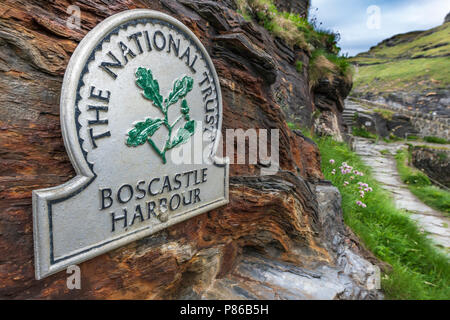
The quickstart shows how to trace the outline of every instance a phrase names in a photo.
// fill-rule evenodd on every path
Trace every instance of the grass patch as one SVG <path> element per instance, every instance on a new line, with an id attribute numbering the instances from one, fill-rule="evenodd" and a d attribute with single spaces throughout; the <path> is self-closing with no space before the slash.
<path id="1" fill-rule="evenodd" d="M 384 119 L 388 120 L 392 120 L 392 118 L 394 114 L 394 112 L 390 110 L 378 108 L 374 108 L 376 109 L 373 109 L 373 112 L 380 114 Z"/>
<path id="2" fill-rule="evenodd" d="M 388 59 L 401 58 L 416 58 L 420 56 L 433 57 L 448 53 L 450 50 L 450 44 L 448 40 L 450 37 L 450 24 L 444 24 L 429 31 L 419 32 L 414 32 L 401 35 L 397 35 L 398 42 L 395 46 L 383 44 L 374 48 L 371 52 L 374 56 Z"/>
<path id="3" fill-rule="evenodd" d="M 418 187 L 414 186 L 410 187 L 411 192 L 416 196 L 423 202 L 431 207 L 444 213 L 445 216 L 450 217 L 450 193 L 447 191 L 437 187 L 438 186 L 428 186 Z"/>
<path id="4" fill-rule="evenodd" d="M 382 287 L 388 299 L 450 299 L 450 265 L 448 259 L 434 248 L 426 237 L 421 233 L 416 225 L 407 215 L 396 209 L 387 192 L 382 189 L 371 175 L 369 170 L 355 153 L 350 151 L 346 144 L 337 142 L 329 138 L 314 138 L 320 149 L 322 160 L 322 169 L 326 178 L 332 181 L 334 185 L 338 187 L 342 195 L 342 204 L 345 222 L 356 232 L 370 250 L 378 257 L 392 266 L 392 271 L 382 276 Z M 360 171 L 364 171 L 365 175 L 354 180 L 349 180 L 349 175 L 341 175 L 338 168 L 343 161 Z M 364 199 L 367 209 L 357 205 L 356 201 L 360 200 L 359 193 L 354 191 L 357 181 L 361 181 L 373 187 L 373 192 L 366 193 Z M 345 187 L 343 182 L 348 180 L 350 184 Z M 332 169 L 336 169 L 338 173 L 332 175 Z M 335 164 L 330 164 L 330 159 L 335 159 Z"/>
<path id="5" fill-rule="evenodd" d="M 353 136 L 357 136 L 370 139 L 378 139 L 378 136 L 374 134 L 367 131 L 366 129 L 358 127 L 352 127 L 352 134 Z"/>
<path id="6" fill-rule="evenodd" d="M 448 154 L 443 152 L 439 152 L 437 155 L 439 159 L 440 163 L 441 162 L 447 161 L 448 157 Z"/>
<path id="7" fill-rule="evenodd" d="M 314 80 L 325 75 L 329 73 L 336 73 L 342 75 L 351 75 L 351 69 L 347 57 L 343 56 L 339 56 L 333 53 L 328 52 L 323 49 L 317 49 L 312 52 L 309 68 L 310 74 L 310 78 Z"/>
<path id="8" fill-rule="evenodd" d="M 425 138 L 424 136 L 424 141 L 431 143 L 440 144 L 449 144 L 450 142 L 443 138 L 430 136 L 426 136 Z"/>
<path id="9" fill-rule="evenodd" d="M 447 57 L 440 57 L 438 58 L 421 58 L 409 60 L 390 60 L 385 63 L 366 66 L 360 66 L 357 73 L 354 78 L 354 85 L 357 91 L 363 91 L 366 89 L 372 92 L 394 92 L 400 90 L 425 90 L 437 88 L 447 88 L 450 84 L 450 73 L 441 71 L 450 69 L 450 59 Z"/>
<path id="10" fill-rule="evenodd" d="M 422 172 L 408 165 L 411 161 L 411 154 L 406 150 L 399 150 L 395 156 L 397 165 L 397 169 L 403 182 L 407 184 L 411 192 L 423 202 L 433 208 L 442 212 L 447 216 L 450 216 L 450 192 L 439 188 L 433 185 L 427 176 Z"/>
<path id="11" fill-rule="evenodd" d="M 287 122 L 287 126 L 292 130 L 299 130 L 301 129 L 300 125 L 297 124 L 292 122 Z"/>
<path id="12" fill-rule="evenodd" d="M 398 35 L 390 39 L 389 43 L 383 42 L 368 51 L 350 59 L 351 62 L 359 65 L 358 72 L 355 76 L 354 92 L 362 92 L 369 91 L 375 93 L 400 91 L 422 91 L 444 89 L 450 85 L 450 73 L 442 71 L 450 69 L 450 60 L 448 56 L 450 49 L 450 23 L 446 23 L 435 28 L 425 31 L 414 32 Z"/>
<path id="13" fill-rule="evenodd" d="M 389 133 L 391 134 L 387 137 L 384 137 L 383 140 L 384 142 L 389 143 L 393 143 L 398 141 L 402 141 L 403 139 L 394 135 L 395 134 Z"/>
<path id="14" fill-rule="evenodd" d="M 426 145 L 418 145 L 414 147 L 419 148 L 430 149 L 446 151 L 450 150 L 450 148 L 449 148 L 445 146 Z"/>
<path id="15" fill-rule="evenodd" d="M 304 66 L 302 61 L 296 61 L 295 65 L 296 67 L 297 72 L 301 73 L 303 72 L 303 68 Z"/>
<path id="16" fill-rule="evenodd" d="M 274 35 L 283 39 L 290 45 L 293 46 L 297 45 L 298 47 L 308 50 L 308 45 L 307 38 L 309 38 L 314 31 L 313 27 L 309 23 L 307 19 L 291 13 L 283 12 L 279 12 L 272 0 L 235 0 L 239 12 L 243 15 L 246 20 L 250 18 L 250 20 L 253 18 L 266 29 Z"/>
<path id="17" fill-rule="evenodd" d="M 417 141 L 421 139 L 420 137 L 413 135 L 408 135 L 407 138 L 408 141 Z"/>
<path id="18" fill-rule="evenodd" d="M 306 18 L 294 13 L 279 11 L 272 0 L 235 0 L 239 12 L 243 15 L 246 20 L 254 18 L 258 23 L 275 36 L 285 40 L 287 44 L 293 47 L 297 46 L 308 52 L 313 49 L 311 60 L 309 65 L 312 69 L 321 67 L 316 58 L 322 56 L 335 66 L 341 74 L 347 74 L 350 69 L 350 65 L 346 56 L 339 56 L 340 49 L 337 45 L 341 35 L 330 30 L 318 29 L 315 22 L 311 22 Z M 303 70 L 303 63 L 297 60 L 296 68 L 299 73 Z M 328 72 L 333 71 L 328 68 Z"/>

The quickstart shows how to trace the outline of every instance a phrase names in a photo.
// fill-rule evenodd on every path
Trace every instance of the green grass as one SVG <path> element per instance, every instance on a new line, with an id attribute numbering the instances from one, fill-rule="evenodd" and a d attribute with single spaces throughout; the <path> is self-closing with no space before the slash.
<path id="1" fill-rule="evenodd" d="M 447 161 L 448 157 L 448 154 L 443 152 L 439 152 L 437 155 L 439 159 L 440 163 L 441 162 Z"/>
<path id="2" fill-rule="evenodd" d="M 235 0 L 237 7 L 237 11 L 242 14 L 247 21 L 250 21 L 254 19 L 266 29 L 274 35 L 283 39 L 291 46 L 297 46 L 304 49 L 308 47 L 306 38 L 315 31 L 306 19 L 294 14 L 279 11 L 272 0 Z"/>
<path id="3" fill-rule="evenodd" d="M 371 52 L 373 55 L 387 59 L 400 58 L 398 57 L 407 58 L 412 58 L 420 56 L 424 56 L 431 57 L 447 53 L 450 51 L 450 43 L 448 40 L 450 37 L 450 24 L 447 24 L 439 26 L 427 32 L 418 32 L 401 35 L 398 35 L 399 42 L 394 46 L 388 46 L 385 44 L 375 47 Z M 410 39 L 406 39 L 408 36 Z"/>
<path id="4" fill-rule="evenodd" d="M 450 143 L 450 142 L 443 138 L 430 136 L 426 136 L 425 138 L 424 136 L 424 141 L 431 143 L 442 144 L 446 144 Z"/>
<path id="5" fill-rule="evenodd" d="M 336 54 L 328 52 L 325 50 L 320 48 L 313 51 L 311 57 L 310 63 L 310 67 L 314 67 L 314 65 L 316 61 L 319 56 L 324 56 L 324 57 L 335 65 L 336 65 L 338 69 L 342 75 L 345 75 L 346 73 L 351 71 L 350 64 L 346 56 L 340 56 Z"/>
<path id="6" fill-rule="evenodd" d="M 450 73 L 442 70 L 450 70 L 450 59 L 447 57 L 442 57 L 438 58 L 428 59 L 424 58 L 407 60 L 394 60 L 381 64 L 360 67 L 354 77 L 354 87 L 359 91 L 369 89 L 373 92 L 391 92 L 399 90 L 420 89 L 432 89 L 436 87 L 445 88 L 450 85 Z"/>
<path id="7" fill-rule="evenodd" d="M 387 109 L 375 108 L 374 107 L 373 112 L 380 114 L 384 119 L 388 120 L 392 120 L 392 118 L 394 114 L 394 112 L 390 110 Z"/>
<path id="8" fill-rule="evenodd" d="M 417 148 L 434 149 L 434 150 L 449 151 L 450 149 L 450 148 L 449 148 L 445 146 L 426 145 L 418 145 L 414 146 Z"/>
<path id="9" fill-rule="evenodd" d="M 387 143 L 391 143 L 403 140 L 402 138 L 398 137 L 391 133 L 390 134 L 388 137 L 383 138 L 383 141 Z"/>
<path id="10" fill-rule="evenodd" d="M 422 91 L 445 89 L 450 85 L 450 72 L 442 72 L 450 68 L 450 60 L 447 56 L 450 52 L 450 22 L 432 29 L 421 32 L 412 32 L 395 36 L 390 42 L 389 47 L 385 42 L 379 44 L 368 51 L 350 59 L 351 62 L 360 65 L 354 79 L 354 92 L 360 92 L 387 93 L 395 91 Z"/>
<path id="11" fill-rule="evenodd" d="M 378 136 L 374 134 L 367 131 L 366 129 L 358 127 L 352 127 L 352 134 L 353 136 L 357 136 L 370 139 L 377 139 L 378 137 Z"/>
<path id="12" fill-rule="evenodd" d="M 413 135 L 408 135 L 407 138 L 408 141 L 417 141 L 421 140 L 421 138 L 417 136 Z"/>
<path id="13" fill-rule="evenodd" d="M 303 68 L 304 66 L 302 61 L 296 61 L 296 64 L 295 62 L 297 72 L 301 73 L 303 72 Z"/>
<path id="14" fill-rule="evenodd" d="M 314 138 L 320 149 L 322 160 L 322 169 L 326 178 L 332 181 L 334 185 L 338 187 L 342 195 L 342 204 L 345 222 L 363 241 L 368 248 L 379 258 L 392 266 L 392 271 L 382 276 L 382 288 L 388 299 L 450 299 L 450 265 L 448 259 L 434 248 L 424 234 L 420 232 L 415 223 L 404 213 L 396 209 L 388 193 L 381 188 L 372 176 L 369 170 L 355 153 L 351 152 L 345 143 L 340 143 L 328 138 Z M 342 162 L 346 162 L 356 169 L 365 173 L 363 177 L 350 181 L 348 176 L 342 176 L 338 168 Z M 367 183 L 373 188 L 373 192 L 367 193 L 363 200 L 367 207 L 366 209 L 356 205 L 356 201 L 360 199 L 356 187 L 357 180 Z M 333 166 L 328 160 L 333 159 L 337 162 Z M 331 174 L 333 167 L 338 171 L 335 175 Z M 349 181 L 350 185 L 344 186 L 344 181 Z"/>
<path id="15" fill-rule="evenodd" d="M 292 130 L 299 130 L 301 129 L 300 125 L 297 124 L 292 122 L 287 122 L 287 126 Z"/>
<path id="16" fill-rule="evenodd" d="M 285 40 L 286 43 L 292 47 L 297 46 L 310 53 L 312 47 L 313 49 L 310 66 L 314 67 L 315 57 L 320 55 L 325 57 L 332 63 L 337 66 L 338 70 L 343 74 L 350 72 L 350 65 L 346 56 L 339 56 L 340 49 L 337 45 L 340 35 L 330 30 L 326 30 L 317 28 L 315 23 L 308 21 L 308 19 L 295 13 L 282 11 L 278 10 L 273 0 L 235 0 L 237 7 L 237 11 L 242 14 L 247 21 L 254 19 L 258 23 L 275 36 Z M 296 66 L 298 72 L 303 71 L 303 63 L 297 60 Z"/>
<path id="17" fill-rule="evenodd" d="M 450 216 L 450 192 L 432 185 L 428 177 L 422 172 L 409 166 L 410 160 L 410 153 L 406 150 L 399 150 L 396 155 L 397 169 L 401 178 L 408 186 L 411 192 L 423 202 L 433 208 L 442 212 L 447 216 Z"/>

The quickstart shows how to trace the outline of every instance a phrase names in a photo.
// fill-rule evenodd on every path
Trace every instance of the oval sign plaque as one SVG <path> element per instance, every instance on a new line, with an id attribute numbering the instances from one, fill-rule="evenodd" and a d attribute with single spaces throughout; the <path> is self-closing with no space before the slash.
<path id="1" fill-rule="evenodd" d="M 36 279 L 40 279 L 65 268 L 146 236 L 199 214 L 228 203 L 228 160 L 216 158 L 222 119 L 221 92 L 217 75 L 208 53 L 194 34 L 179 21 L 163 13 L 147 10 L 129 10 L 106 19 L 86 35 L 72 55 L 64 77 L 61 98 L 61 123 L 65 146 L 77 176 L 65 184 L 57 187 L 33 191 L 33 213 Z"/>

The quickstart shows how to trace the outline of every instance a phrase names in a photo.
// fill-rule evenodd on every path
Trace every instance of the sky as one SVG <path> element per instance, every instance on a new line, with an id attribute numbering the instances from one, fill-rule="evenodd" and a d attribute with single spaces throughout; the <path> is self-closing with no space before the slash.
<path id="1" fill-rule="evenodd" d="M 358 53 L 367 51 L 370 47 L 375 45 L 385 39 L 397 34 L 418 30 L 425 30 L 442 24 L 446 15 L 450 12 L 450 0 L 312 0 L 311 6 L 310 17 L 316 17 L 318 23 L 322 23 L 321 28 L 328 29 L 339 32 L 341 36 L 339 45 L 342 49 L 342 53 L 350 56 L 354 56 Z"/>

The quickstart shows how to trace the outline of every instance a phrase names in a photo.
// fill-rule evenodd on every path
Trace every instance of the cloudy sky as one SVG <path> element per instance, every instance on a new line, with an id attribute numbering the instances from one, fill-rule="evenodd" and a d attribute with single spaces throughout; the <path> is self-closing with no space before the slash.
<path id="1" fill-rule="evenodd" d="M 312 0 L 312 8 L 310 15 L 316 17 L 318 22 L 322 22 L 321 28 L 330 29 L 340 32 L 341 36 L 340 45 L 342 48 L 342 53 L 347 53 L 352 56 L 360 52 L 367 51 L 371 46 L 375 45 L 381 41 L 396 34 L 417 30 L 425 30 L 442 24 L 447 13 L 450 12 L 450 0 Z"/>

